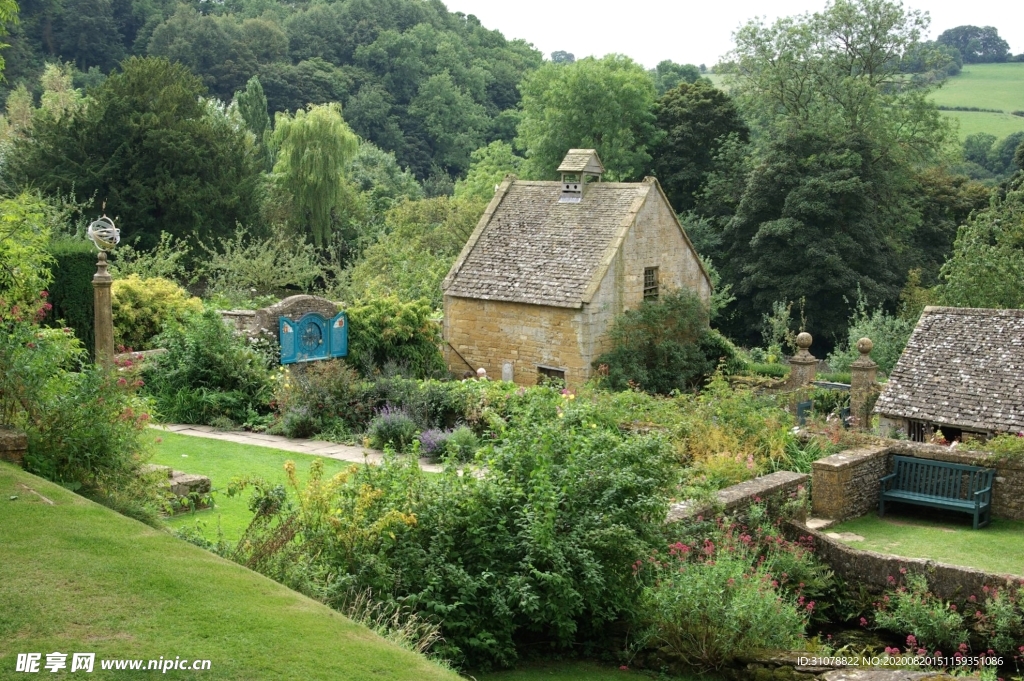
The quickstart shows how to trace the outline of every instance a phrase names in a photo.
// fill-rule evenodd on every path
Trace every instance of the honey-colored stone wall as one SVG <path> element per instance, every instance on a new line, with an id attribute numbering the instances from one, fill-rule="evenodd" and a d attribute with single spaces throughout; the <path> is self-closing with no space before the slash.
<path id="1" fill-rule="evenodd" d="M 501 379 L 504 362 L 513 362 L 513 381 L 522 385 L 534 385 L 537 381 L 539 365 L 565 370 L 568 385 L 579 385 L 589 377 L 590 366 L 581 353 L 583 329 L 583 314 L 579 309 L 550 307 L 500 301 L 490 301 L 444 296 L 444 336 L 447 342 L 445 355 L 449 368 L 457 375 L 468 369 L 485 368 L 490 379 Z M 458 355 L 463 357 L 472 367 L 467 366 Z M 452 352 L 448 344 L 459 353 Z"/>
<path id="2" fill-rule="evenodd" d="M 667 202 L 660 200 L 660 193 L 653 189 L 637 215 L 636 221 L 627 234 L 620 252 L 622 257 L 622 298 L 625 310 L 636 308 L 643 301 L 643 276 L 645 267 L 659 267 L 659 288 L 664 291 L 686 287 L 696 291 L 706 303 L 710 298 L 710 286 L 703 272 L 697 256 L 683 235 Z"/>

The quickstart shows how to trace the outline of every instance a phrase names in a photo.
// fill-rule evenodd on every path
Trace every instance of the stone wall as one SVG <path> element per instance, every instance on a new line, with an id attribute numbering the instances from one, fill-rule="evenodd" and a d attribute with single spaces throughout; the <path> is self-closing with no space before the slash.
<path id="1" fill-rule="evenodd" d="M 842 520 L 861 516 L 878 507 L 880 479 L 887 473 L 889 465 L 888 449 L 882 446 L 876 447 L 847 450 L 814 462 L 812 466 L 812 513 L 815 517 Z"/>
<path id="2" fill-rule="evenodd" d="M 1002 587 L 1017 583 L 1022 579 L 1018 576 L 988 573 L 968 567 L 954 566 L 929 560 L 893 556 L 857 549 L 793 521 L 784 526 L 785 532 L 790 539 L 809 536 L 813 537 L 815 554 L 832 568 L 837 576 L 848 582 L 863 586 L 873 593 L 878 593 L 892 587 L 890 577 L 898 584 L 903 584 L 902 568 L 909 574 L 922 574 L 927 578 L 930 589 L 936 596 L 945 600 L 962 601 L 971 595 L 982 596 L 984 586 Z"/>
<path id="3" fill-rule="evenodd" d="M 794 497 L 807 485 L 810 475 L 784 471 L 780 471 L 722 489 L 717 494 L 717 505 L 723 513 L 734 514 L 741 513 L 754 504 L 763 502 L 772 507 L 777 507 Z M 666 522 L 671 522 L 711 511 L 709 507 L 695 505 L 689 502 L 681 502 L 671 506 Z"/>
<path id="4" fill-rule="evenodd" d="M 270 333 L 277 339 L 279 332 L 279 317 L 283 316 L 296 320 L 309 313 L 315 312 L 330 320 L 340 310 L 337 304 L 319 296 L 305 295 L 294 295 L 286 298 L 271 306 L 256 311 L 254 323 L 255 333 Z"/>
<path id="5" fill-rule="evenodd" d="M 520 385 L 534 385 L 538 380 L 538 365 L 564 370 L 569 385 L 579 385 L 589 376 L 589 364 L 581 353 L 584 329 L 581 310 L 571 308 L 559 308 L 501 301 L 492 301 L 444 296 L 444 338 L 457 351 L 458 356 L 446 346 L 445 358 L 450 370 L 456 375 L 482 366 L 492 378 L 501 377 L 504 363 L 511 363 L 513 380 Z"/>
<path id="6" fill-rule="evenodd" d="M 892 441 L 880 446 L 846 451 L 815 461 L 812 467 L 812 512 L 814 516 L 836 520 L 855 518 L 877 509 L 881 478 L 892 470 L 891 456 L 898 455 L 995 468 L 992 512 L 995 517 L 1020 520 L 1024 518 L 1024 461 L 993 460 L 985 453 L 906 441 Z"/>
<path id="7" fill-rule="evenodd" d="M 6 461 L 18 465 L 22 465 L 24 460 L 24 456 L 27 450 L 27 436 L 23 432 L 0 427 L 0 460 Z"/>

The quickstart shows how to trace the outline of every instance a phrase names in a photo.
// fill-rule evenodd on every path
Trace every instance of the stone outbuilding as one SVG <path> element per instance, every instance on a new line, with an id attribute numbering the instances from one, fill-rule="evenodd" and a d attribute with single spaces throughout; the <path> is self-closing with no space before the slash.
<path id="1" fill-rule="evenodd" d="M 904 431 L 911 440 L 924 441 L 939 428 L 947 440 L 959 439 L 964 433 L 988 436 L 1000 433 L 1024 431 L 1024 310 L 926 307 L 874 408 L 882 425 Z"/>
<path id="2" fill-rule="evenodd" d="M 710 279 L 656 179 L 649 177 L 638 183 L 602 182 L 603 167 L 595 150 L 570 150 L 558 169 L 563 181 L 522 181 L 510 175 L 501 183 L 476 228 L 443 283 L 445 355 L 450 369 L 456 374 L 483 367 L 491 377 L 531 386 L 543 375 L 564 379 L 569 386 L 580 385 L 591 376 L 593 360 L 607 349 L 607 332 L 615 316 L 667 291 L 688 286 L 707 302 L 711 293 Z"/>

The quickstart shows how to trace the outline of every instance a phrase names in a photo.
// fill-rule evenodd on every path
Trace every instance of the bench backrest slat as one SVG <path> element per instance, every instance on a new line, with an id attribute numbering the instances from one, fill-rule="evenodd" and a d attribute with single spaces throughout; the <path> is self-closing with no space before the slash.
<path id="1" fill-rule="evenodd" d="M 995 470 L 975 466 L 910 457 L 894 456 L 895 488 L 906 491 L 931 496 L 956 499 L 971 499 L 975 492 L 991 486 Z"/>

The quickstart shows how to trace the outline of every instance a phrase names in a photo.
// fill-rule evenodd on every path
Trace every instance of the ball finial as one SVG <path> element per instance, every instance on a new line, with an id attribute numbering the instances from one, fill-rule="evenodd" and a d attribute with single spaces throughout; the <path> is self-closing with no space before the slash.
<path id="1" fill-rule="evenodd" d="M 796 345 L 802 350 L 807 350 L 812 344 L 813 340 L 811 334 L 806 332 L 802 332 L 796 336 Z"/>
<path id="2" fill-rule="evenodd" d="M 863 337 L 857 341 L 856 346 L 859 352 L 863 355 L 868 355 L 872 351 L 873 347 L 873 343 L 868 337 Z"/>

